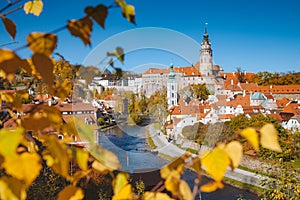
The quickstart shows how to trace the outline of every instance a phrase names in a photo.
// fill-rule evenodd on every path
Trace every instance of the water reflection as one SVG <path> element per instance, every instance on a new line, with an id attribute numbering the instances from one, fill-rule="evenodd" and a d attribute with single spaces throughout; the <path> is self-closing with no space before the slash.
<path id="1" fill-rule="evenodd" d="M 147 142 L 145 127 L 136 127 L 138 126 L 130 127 L 129 126 L 125 127 L 123 125 L 122 130 L 118 127 L 99 133 L 99 142 L 102 146 L 111 151 L 115 153 L 118 157 L 122 165 L 122 170 L 132 173 L 139 171 L 148 172 L 153 171 L 159 169 L 163 166 L 169 162 L 153 153 L 145 151 L 142 151 L 142 149 L 148 149 Z M 236 188 L 226 184 L 224 188 L 215 192 L 209 193 L 201 193 L 201 196 L 197 195 L 196 199 L 207 200 L 220 200 L 218 199 L 235 200 L 239 198 L 237 197 L 242 197 L 242 199 L 253 200 L 259 200 L 258 196 L 248 191 L 241 189 Z M 189 184 L 191 188 L 193 188 L 194 180 L 197 177 L 196 173 L 190 170 L 185 170 L 185 171 L 182 177 Z M 201 184 L 205 184 L 211 180 L 203 176 Z"/>

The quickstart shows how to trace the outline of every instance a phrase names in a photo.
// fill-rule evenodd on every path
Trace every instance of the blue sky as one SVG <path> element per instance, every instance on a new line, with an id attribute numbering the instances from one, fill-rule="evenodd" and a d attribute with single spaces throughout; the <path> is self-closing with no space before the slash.
<path id="1" fill-rule="evenodd" d="M 164 51 L 156 47 L 130 51 L 126 56 L 124 65 L 116 61 L 116 65 L 126 69 L 133 70 L 155 66 L 167 66 L 172 62 L 176 66 L 185 66 L 197 62 L 199 58 L 199 44 L 201 43 L 205 22 L 208 22 L 208 32 L 212 44 L 214 64 L 222 66 L 225 71 L 235 71 L 238 66 L 244 70 L 256 72 L 261 71 L 281 72 L 300 71 L 300 0 L 294 0 L 195 0 L 191 1 L 149 0 L 127 0 L 127 3 L 135 5 L 137 26 L 126 21 L 122 16 L 119 8 L 110 9 L 105 30 L 94 24 L 92 35 L 92 47 L 84 46 L 80 40 L 71 36 L 66 29 L 58 33 L 59 42 L 56 50 L 72 63 L 77 64 L 85 63 L 92 52 L 96 52 L 95 48 L 102 49 L 102 53 L 113 50 L 113 46 L 103 46 L 107 41 L 111 41 L 115 36 L 133 31 L 135 39 L 141 41 L 149 39 L 161 43 L 171 44 L 170 51 Z M 84 6 L 102 4 L 109 5 L 114 1 L 110 0 L 99 1 L 95 0 L 84 0 L 63 1 L 53 0 L 44 2 L 44 10 L 40 16 L 25 15 L 23 11 L 19 11 L 7 16 L 17 24 L 17 44 L 9 45 L 4 48 L 14 49 L 25 44 L 26 34 L 35 31 L 48 32 L 65 25 L 69 19 L 78 19 L 84 15 Z M 145 27 L 161 28 L 171 34 L 162 37 L 151 34 L 138 33 Z M 0 25 L 0 44 L 8 43 L 12 40 L 5 32 L 2 25 Z M 137 43 L 136 40 L 128 40 L 126 45 L 123 41 L 118 43 L 127 52 L 131 43 Z M 28 57 L 31 53 L 26 49 L 16 52 L 23 57 Z M 185 56 L 174 54 L 174 50 L 178 50 L 182 47 L 181 51 L 190 54 Z M 99 51 L 99 56 L 92 63 L 96 65 L 104 56 Z M 6 0 L 0 0 L 0 8 L 6 4 Z M 177 36 L 185 36 L 183 40 L 176 39 Z M 194 41 L 195 44 L 188 45 L 187 41 Z M 141 43 L 136 46 L 142 47 L 146 44 Z"/>

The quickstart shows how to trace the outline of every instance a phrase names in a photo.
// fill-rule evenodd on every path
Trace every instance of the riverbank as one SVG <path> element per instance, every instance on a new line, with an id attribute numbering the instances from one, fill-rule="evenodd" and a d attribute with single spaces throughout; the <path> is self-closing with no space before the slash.
<path id="1" fill-rule="evenodd" d="M 246 189 L 257 194 L 259 193 L 259 188 L 262 189 L 260 183 L 260 182 L 264 177 L 255 173 L 240 169 L 236 169 L 233 171 L 230 170 L 232 169 L 228 169 L 225 175 L 226 179 L 225 178 L 224 182 L 228 182 L 230 184 L 240 188 Z M 154 126 L 150 125 L 148 128 L 148 134 L 150 135 L 153 142 L 157 147 L 156 150 L 159 152 L 158 155 L 165 159 L 169 160 L 173 160 L 178 157 L 179 157 L 185 153 L 186 151 L 181 149 L 177 146 L 167 141 L 166 137 L 161 132 L 160 134 L 158 129 L 157 131 Z"/>

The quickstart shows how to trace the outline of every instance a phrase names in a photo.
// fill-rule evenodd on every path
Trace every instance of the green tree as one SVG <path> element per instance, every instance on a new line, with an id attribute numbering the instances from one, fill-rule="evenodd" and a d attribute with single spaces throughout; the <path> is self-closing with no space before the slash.
<path id="1" fill-rule="evenodd" d="M 192 85 L 192 87 L 193 93 L 195 97 L 200 99 L 207 100 L 208 98 L 208 96 L 210 93 L 205 84 L 195 84 L 197 85 Z"/>
<path id="2" fill-rule="evenodd" d="M 142 114 L 145 114 L 146 110 L 147 112 L 148 103 L 148 99 L 144 96 L 146 95 L 142 95 L 139 101 L 138 100 L 138 105 L 139 109 Z"/>

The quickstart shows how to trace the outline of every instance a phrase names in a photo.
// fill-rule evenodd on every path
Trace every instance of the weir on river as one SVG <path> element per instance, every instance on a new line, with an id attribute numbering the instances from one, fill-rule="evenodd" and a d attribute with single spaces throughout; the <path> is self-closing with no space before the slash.
<path id="1" fill-rule="evenodd" d="M 153 186 L 161 180 L 159 173 L 160 168 L 171 161 L 166 160 L 159 156 L 155 153 L 147 151 L 149 148 L 147 144 L 147 135 L 145 127 L 137 126 L 127 126 L 117 126 L 114 128 L 99 132 L 98 137 L 99 144 L 100 144 L 105 148 L 113 152 L 117 155 L 122 166 L 121 170 L 129 172 L 131 175 L 133 180 L 138 180 L 142 177 L 147 187 Z M 208 200 L 218 199 L 235 200 L 239 197 L 243 197 L 245 199 L 257 200 L 258 199 L 257 195 L 245 190 L 236 188 L 226 184 L 224 188 L 211 193 L 201 193 L 201 197 L 197 196 L 197 199 Z M 196 177 L 196 173 L 190 170 L 186 170 L 182 177 L 190 186 L 192 188 Z M 201 184 L 207 183 L 211 180 L 203 176 Z"/>

